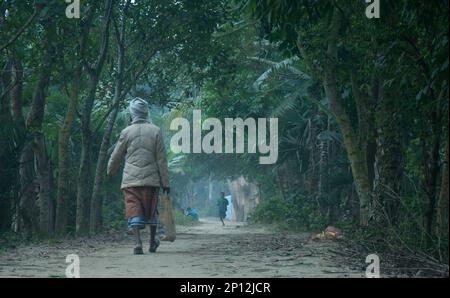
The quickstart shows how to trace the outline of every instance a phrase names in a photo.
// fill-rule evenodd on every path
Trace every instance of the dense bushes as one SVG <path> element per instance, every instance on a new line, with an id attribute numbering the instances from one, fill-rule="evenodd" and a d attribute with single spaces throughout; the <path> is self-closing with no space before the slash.
<path id="1" fill-rule="evenodd" d="M 305 230 L 321 230 L 326 223 L 326 219 L 319 213 L 317 209 L 310 200 L 311 198 L 304 196 L 297 196 L 284 200 L 279 197 L 275 196 L 265 200 L 258 205 L 251 216 L 253 222 L 269 224 L 273 224 L 284 229 Z"/>

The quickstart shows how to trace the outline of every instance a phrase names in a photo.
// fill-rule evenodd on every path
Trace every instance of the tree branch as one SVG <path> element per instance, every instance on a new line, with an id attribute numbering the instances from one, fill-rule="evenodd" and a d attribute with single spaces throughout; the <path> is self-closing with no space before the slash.
<path id="1" fill-rule="evenodd" d="M 8 42 L 0 47 L 0 52 L 5 49 L 17 40 L 17 39 L 29 26 L 35 18 L 38 12 L 38 11 L 36 8 L 35 11 L 33 13 L 26 22 L 16 33 Z"/>
<path id="2" fill-rule="evenodd" d="M 98 57 L 97 62 L 94 68 L 94 70 L 98 73 L 102 67 L 105 60 L 108 47 L 109 39 L 109 26 L 110 28 L 112 9 L 112 5 L 113 1 L 109 0 L 107 3 L 106 8 L 107 6 L 107 11 L 105 15 L 106 21 L 106 23 L 103 29 L 101 37 L 101 42 L 100 51 Z"/>

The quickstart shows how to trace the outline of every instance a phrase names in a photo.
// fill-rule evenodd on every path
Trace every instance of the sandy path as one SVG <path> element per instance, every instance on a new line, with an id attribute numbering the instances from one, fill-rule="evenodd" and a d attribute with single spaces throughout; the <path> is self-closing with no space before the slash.
<path id="1" fill-rule="evenodd" d="M 116 235 L 104 236 L 98 239 L 73 240 L 54 243 L 50 245 L 25 246 L 0 255 L 0 277 L 65 277 L 66 264 L 65 259 L 67 254 L 78 254 L 80 258 L 80 277 L 284 277 L 363 277 L 363 268 L 357 268 L 330 251 L 339 251 L 339 244 L 332 241 L 308 241 L 308 234 L 280 234 L 261 227 L 247 226 L 235 223 L 228 223 L 224 228 L 219 222 L 212 220 L 202 220 L 200 224 L 192 227 L 177 227 L 178 231 L 177 239 L 174 243 L 162 242 L 156 254 L 148 254 L 148 245 L 144 245 L 145 255 L 132 256 L 132 235 Z M 143 234 L 143 240 L 148 238 L 148 234 Z M 358 263 L 364 264 L 364 260 Z"/>

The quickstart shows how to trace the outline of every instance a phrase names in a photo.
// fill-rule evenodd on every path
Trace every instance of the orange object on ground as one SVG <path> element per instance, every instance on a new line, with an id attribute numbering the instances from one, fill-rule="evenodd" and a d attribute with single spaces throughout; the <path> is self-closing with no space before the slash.
<path id="1" fill-rule="evenodd" d="M 342 236 L 338 229 L 332 226 L 327 226 L 325 230 L 319 234 L 313 235 L 311 238 L 311 240 L 322 240 L 324 239 L 329 240 L 338 239 L 342 237 Z"/>

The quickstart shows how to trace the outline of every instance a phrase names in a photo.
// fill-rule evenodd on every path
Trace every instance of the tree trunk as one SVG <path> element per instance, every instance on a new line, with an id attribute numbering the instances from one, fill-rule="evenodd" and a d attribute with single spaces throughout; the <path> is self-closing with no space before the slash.
<path id="1" fill-rule="evenodd" d="M 401 180 L 402 180 L 404 168 L 404 160 L 403 162 L 404 151 L 402 139 L 401 119 L 396 116 L 401 114 L 398 110 L 398 101 L 389 94 L 384 95 L 381 87 L 378 88 L 378 106 L 376 127 L 378 128 L 377 135 L 376 170 L 374 185 L 374 199 L 376 203 L 375 210 L 377 217 L 377 221 L 382 225 L 395 225 L 397 222 L 400 203 Z"/>
<path id="2" fill-rule="evenodd" d="M 369 221 L 371 196 L 372 190 L 367 163 L 366 146 L 360 143 L 358 137 L 350 124 L 350 120 L 340 101 L 341 99 L 338 94 L 337 87 L 336 71 L 332 64 L 330 64 L 325 72 L 324 85 L 327 96 L 331 103 L 332 110 L 335 115 L 343 136 L 344 143 L 350 163 L 354 180 L 356 190 L 359 200 L 359 206 L 360 210 L 359 215 L 360 219 L 359 221 L 361 226 L 367 226 Z"/>
<path id="3" fill-rule="evenodd" d="M 438 194 L 438 179 L 440 171 L 440 144 L 441 132 L 442 130 L 439 112 L 440 107 L 439 103 L 437 103 L 435 109 L 431 114 L 430 132 L 431 136 L 424 132 L 421 137 L 422 141 L 422 149 L 424 153 L 423 162 L 424 175 L 422 181 L 426 196 L 425 209 L 425 229 L 428 241 L 431 245 L 431 237 L 433 234 L 433 227 L 435 223 L 436 210 L 436 206 Z"/>
<path id="4" fill-rule="evenodd" d="M 115 121 L 118 113 L 118 103 L 113 110 L 108 120 L 103 137 L 99 153 L 95 175 L 93 190 L 91 199 L 90 222 L 90 233 L 93 234 L 97 233 L 101 231 L 101 215 L 102 197 L 100 191 L 103 184 L 103 180 L 105 173 L 108 157 L 108 149 L 110 145 L 110 140 Z"/>
<path id="5" fill-rule="evenodd" d="M 212 202 L 213 198 L 213 185 L 212 172 L 210 172 L 208 178 L 208 201 L 211 202 Z"/>
<path id="6" fill-rule="evenodd" d="M 91 161 L 92 146 L 93 138 L 92 140 L 91 121 L 91 115 L 95 98 L 96 89 L 99 81 L 100 69 L 99 69 L 92 73 L 91 71 L 88 86 L 88 94 L 83 105 L 81 121 L 81 140 L 82 138 L 80 163 L 78 175 L 77 190 L 76 224 L 76 235 L 79 236 L 87 235 L 89 232 L 89 224 L 90 218 L 89 214 L 90 210 L 90 202 L 92 186 L 92 177 L 91 173 L 92 159 Z"/>
<path id="7" fill-rule="evenodd" d="M 17 55 L 16 51 L 12 48 L 11 70 L 12 80 L 16 82 L 10 93 L 12 104 L 12 111 L 14 127 L 13 136 L 14 134 L 14 140 L 16 144 L 16 149 L 18 152 L 17 160 L 19 161 L 17 172 L 19 176 L 18 187 L 18 198 L 14 205 L 14 209 L 15 217 L 13 225 L 13 229 L 15 232 L 19 231 L 20 223 L 22 215 L 20 205 L 22 192 L 24 189 L 21 184 L 22 178 L 20 170 L 22 167 L 22 163 L 20 163 L 23 148 L 25 140 L 26 129 L 25 126 L 25 121 L 22 110 L 22 98 L 23 76 L 21 62 Z"/>
<path id="8" fill-rule="evenodd" d="M 442 242 L 442 239 L 446 239 L 448 244 L 449 230 L 449 179 L 448 181 L 449 175 L 449 145 L 447 140 L 447 142 L 445 154 L 445 158 L 442 173 L 441 187 L 440 192 L 437 211 L 437 234 L 440 242 Z"/>
<path id="9" fill-rule="evenodd" d="M 33 167 L 34 154 L 41 154 L 38 148 L 33 154 L 33 149 L 32 145 L 34 136 L 38 135 L 42 127 L 47 93 L 50 82 L 51 69 L 53 64 L 53 50 L 49 41 L 48 42 L 43 64 L 34 90 L 30 111 L 26 120 L 26 139 L 25 144 L 20 155 L 20 170 L 19 168 L 21 191 L 20 210 L 26 230 L 33 233 L 38 232 L 39 228 L 35 205 L 35 185 Z"/>
<path id="10" fill-rule="evenodd" d="M 52 231 L 53 224 L 53 218 L 51 210 L 52 205 L 51 200 L 51 172 L 50 161 L 47 156 L 45 148 L 44 137 L 41 133 L 35 137 L 33 148 L 35 153 L 35 165 L 37 177 L 37 181 L 39 185 L 39 232 L 41 236 L 47 237 L 53 234 L 53 229 Z"/>
<path id="11" fill-rule="evenodd" d="M 339 32 L 341 25 L 341 21 L 340 12 L 335 11 L 333 17 L 331 26 L 327 52 L 328 58 L 327 64 L 324 70 L 324 88 L 327 96 L 330 101 L 331 110 L 335 116 L 342 133 L 345 146 L 351 166 L 353 176 L 357 194 L 358 194 L 360 206 L 360 219 L 359 221 L 361 226 L 367 226 L 369 222 L 371 202 L 372 186 L 370 179 L 367 158 L 367 142 L 366 137 L 363 133 L 368 133 L 360 128 L 358 134 L 352 126 L 351 120 L 342 104 L 342 99 L 339 92 L 337 76 L 338 71 L 337 64 L 338 58 L 337 49 L 337 45 L 339 38 Z M 364 115 L 358 115 L 361 120 Z M 360 121 L 359 125 L 365 124 Z"/>
<path id="12" fill-rule="evenodd" d="M 88 93 L 83 105 L 81 119 L 81 137 L 82 141 L 81 148 L 81 154 L 77 185 L 77 197 L 76 220 L 76 236 L 88 235 L 89 231 L 90 215 L 89 217 L 90 207 L 90 202 L 92 186 L 91 171 L 92 159 L 91 161 L 92 146 L 91 115 L 94 103 L 96 90 L 98 85 L 100 74 L 103 68 L 109 44 L 109 29 L 111 21 L 111 14 L 113 1 L 109 0 L 105 5 L 106 9 L 104 19 L 105 23 L 102 31 L 99 52 L 94 68 L 87 66 L 89 74 Z"/>
<path id="13" fill-rule="evenodd" d="M 320 140 L 317 146 L 319 157 L 318 175 L 317 198 L 320 203 L 321 209 L 320 211 L 323 217 L 328 213 L 331 206 L 329 201 L 328 180 L 329 175 L 328 170 L 328 164 L 330 144 L 329 140 Z M 325 130 L 330 131 L 330 120 L 327 115 L 326 122 L 326 126 L 321 131 Z M 337 199 L 336 197 L 332 199 Z M 317 116 L 320 117 L 320 115 Z"/>
<path id="14" fill-rule="evenodd" d="M 84 124 L 82 130 L 82 136 L 81 153 L 79 170 L 78 174 L 77 193 L 76 222 L 76 236 L 82 236 L 87 234 L 89 230 L 89 203 L 91 184 L 92 186 L 91 177 L 91 158 L 92 142 L 91 131 L 89 127 Z"/>
<path id="15" fill-rule="evenodd" d="M 326 93 L 331 102 L 332 110 L 335 115 L 343 136 L 344 143 L 350 163 L 354 180 L 356 191 L 360 202 L 360 225 L 367 226 L 369 221 L 372 187 L 369 175 L 366 151 L 366 147 L 361 143 L 350 124 L 350 121 L 346 113 L 342 107 L 337 94 L 336 85 L 336 79 L 334 73 L 331 71 L 327 71 L 328 74 L 324 80 Z"/>
<path id="16" fill-rule="evenodd" d="M 112 112 L 109 117 L 102 140 L 99 152 L 97 163 L 91 200 L 90 217 L 90 232 L 92 235 L 101 231 L 101 216 L 102 198 L 100 191 L 103 184 L 103 180 L 107 163 L 108 155 L 108 149 L 110 146 L 110 139 L 119 109 L 119 104 L 122 99 L 125 56 L 125 40 L 126 18 L 126 11 L 130 5 L 130 1 L 127 1 L 124 8 L 124 13 L 121 21 L 120 32 L 116 31 L 117 45 L 117 70 L 114 95 L 113 108 Z"/>
<path id="17" fill-rule="evenodd" d="M 10 229 L 12 216 L 12 207 L 13 197 L 12 195 L 14 187 L 17 167 L 14 147 L 14 139 L 9 137 L 13 132 L 13 120 L 10 113 L 10 102 L 11 98 L 8 95 L 7 87 L 8 83 L 14 82 L 14 80 L 9 80 L 8 74 L 9 72 L 1 70 L 6 70 L 9 68 L 7 64 L 4 69 L 0 69 L 2 72 L 0 75 L 0 137 L 2 140 L 2 146 L 0 146 L 0 177 L 2 178 L 0 181 L 0 235 Z"/>
<path id="18" fill-rule="evenodd" d="M 76 110 L 77 101 L 79 92 L 80 72 L 77 70 L 73 81 L 67 110 L 63 124 L 59 132 L 58 145 L 58 169 L 59 171 L 57 185 L 56 213 L 55 226 L 55 234 L 58 236 L 65 236 L 67 225 L 67 219 L 68 209 L 67 209 L 69 189 L 69 171 L 70 167 L 69 148 L 70 133 Z"/>
<path id="19" fill-rule="evenodd" d="M 13 54 L 11 72 L 13 80 L 17 82 L 11 91 L 12 107 L 12 111 L 15 129 L 15 135 L 16 141 L 19 147 L 23 144 L 25 132 L 25 121 L 23 116 L 22 107 L 22 98 L 23 76 L 23 71 L 20 60 L 18 58 L 15 52 L 13 50 Z"/>
<path id="20" fill-rule="evenodd" d="M 38 230 L 38 221 L 36 213 L 35 199 L 35 195 L 33 169 L 33 152 L 32 147 L 30 142 L 26 142 L 21 151 L 19 162 L 20 190 L 19 215 L 23 225 L 19 224 L 19 231 L 23 229 L 28 235 L 36 234 Z"/>

